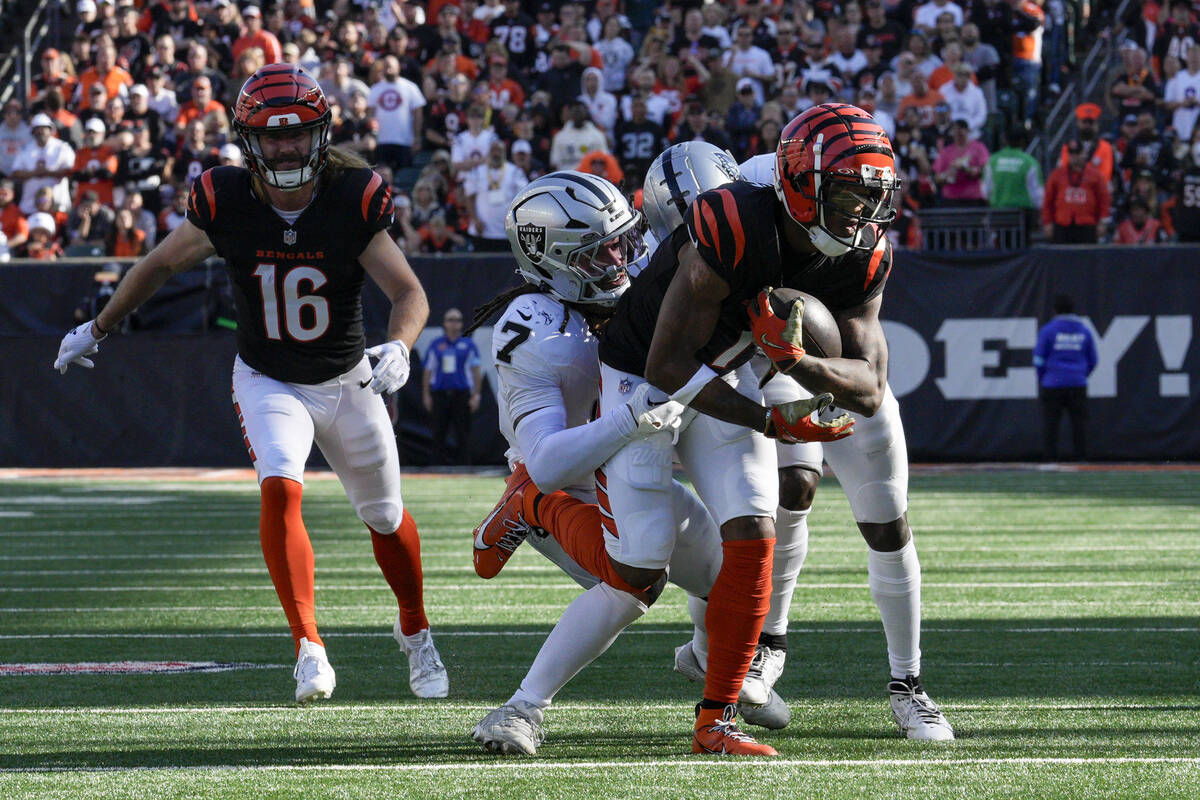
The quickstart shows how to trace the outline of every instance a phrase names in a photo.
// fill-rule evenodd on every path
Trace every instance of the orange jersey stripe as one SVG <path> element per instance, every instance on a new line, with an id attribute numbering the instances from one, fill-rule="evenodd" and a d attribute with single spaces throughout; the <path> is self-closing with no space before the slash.
<path id="1" fill-rule="evenodd" d="M 373 172 L 370 180 L 362 196 L 362 215 L 365 221 L 369 221 L 368 213 L 371 200 L 375 192 L 382 183 L 382 179 L 378 174 Z"/>
<path id="2" fill-rule="evenodd" d="M 699 203 L 694 203 L 692 207 L 693 221 L 693 227 L 696 233 L 698 244 L 708 247 L 712 246 L 709 238 L 709 234 L 704 225 L 704 221 Z"/>
<path id="3" fill-rule="evenodd" d="M 723 208 L 726 218 L 734 237 L 735 253 L 733 268 L 739 266 L 743 256 L 745 247 L 745 233 L 741 223 L 739 213 L 731 192 L 726 189 L 719 189 L 718 193 L 722 200 Z"/>
<path id="4" fill-rule="evenodd" d="M 720 244 L 720 235 L 717 225 L 716 219 L 712 209 L 707 201 L 702 203 L 695 204 L 700 206 L 700 213 L 705 223 L 708 227 L 710 237 L 714 244 L 708 244 L 716 250 L 718 259 L 723 261 Z"/>
<path id="5" fill-rule="evenodd" d="M 890 245 L 888 240 L 885 235 L 876 246 L 871 256 L 863 287 L 865 289 L 869 286 L 877 271 L 882 261 L 883 256 Z"/>
<path id="6" fill-rule="evenodd" d="M 215 202 L 215 192 L 213 184 L 211 171 L 206 170 L 201 176 L 201 182 L 208 208 L 209 221 L 214 220 L 216 215 Z"/>

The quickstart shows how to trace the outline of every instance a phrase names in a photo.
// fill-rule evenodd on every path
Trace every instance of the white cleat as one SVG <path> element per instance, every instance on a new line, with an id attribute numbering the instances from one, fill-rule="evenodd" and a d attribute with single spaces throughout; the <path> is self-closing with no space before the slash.
<path id="1" fill-rule="evenodd" d="M 783 671 L 786 659 L 786 651 L 760 644 L 756 648 L 754 656 L 746 674 L 738 700 L 739 704 L 760 706 L 765 705 L 770 701 L 770 693 Z"/>
<path id="2" fill-rule="evenodd" d="M 738 704 L 739 711 L 745 723 L 775 730 L 785 728 L 791 721 L 791 712 L 789 707 L 776 690 L 770 689 L 768 703 L 761 705 L 754 705 Z"/>
<path id="3" fill-rule="evenodd" d="M 892 715 L 899 727 L 901 735 L 911 739 L 941 741 L 952 741 L 955 737 L 952 728 L 939 708 L 929 697 L 922 688 L 919 676 L 910 676 L 900 679 L 892 679 L 888 685 Z"/>
<path id="4" fill-rule="evenodd" d="M 693 642 L 689 641 L 675 649 L 674 671 L 683 675 L 690 681 L 703 683 L 705 679 L 705 669 L 700 665 L 693 649 Z"/>
<path id="5" fill-rule="evenodd" d="M 419 698 L 444 698 L 448 696 L 449 684 L 447 671 L 433 642 L 430 630 L 426 628 L 411 636 L 407 636 L 402 633 L 398 617 L 393 630 L 394 637 L 408 658 L 410 672 L 409 679 L 411 691 Z"/>
<path id="6" fill-rule="evenodd" d="M 521 701 L 516 701 L 497 708 L 488 714 L 476 725 L 471 734 L 473 739 L 478 742 L 489 752 L 507 754 L 523 753 L 532 756 L 544 740 L 544 733 L 542 729 L 543 710 L 535 706 Z"/>
<path id="7" fill-rule="evenodd" d="M 321 699 L 327 699 L 331 696 L 336 685 L 335 673 L 328 660 L 325 648 L 301 637 L 299 653 L 293 675 L 297 682 L 295 697 L 297 703 L 304 704 Z"/>

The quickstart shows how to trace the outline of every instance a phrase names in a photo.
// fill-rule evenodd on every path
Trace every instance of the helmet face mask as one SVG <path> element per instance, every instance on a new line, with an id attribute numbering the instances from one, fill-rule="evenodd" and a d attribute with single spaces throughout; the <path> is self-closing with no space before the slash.
<path id="1" fill-rule="evenodd" d="M 273 64 L 262 68 L 246 81 L 235 105 L 233 125 L 248 168 L 268 185 L 287 191 L 299 189 L 316 178 L 325 165 L 330 138 L 331 111 L 319 86 L 303 69 L 287 64 Z M 286 144 L 307 131 L 307 145 L 296 152 Z"/>
<path id="2" fill-rule="evenodd" d="M 891 199 L 900 184 L 895 172 L 894 155 L 886 135 L 870 116 L 856 107 L 839 104 L 827 104 L 809 109 L 787 125 L 777 151 L 776 192 L 791 218 L 805 230 L 813 243 L 823 254 L 833 257 L 855 250 L 870 250 L 896 217 Z M 876 237 L 863 237 L 871 226 L 877 229 Z"/>

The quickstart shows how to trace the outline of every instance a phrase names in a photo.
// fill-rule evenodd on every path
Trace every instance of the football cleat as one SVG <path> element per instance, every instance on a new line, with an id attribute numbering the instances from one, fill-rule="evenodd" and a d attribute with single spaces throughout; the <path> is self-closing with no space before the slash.
<path id="1" fill-rule="evenodd" d="M 293 674 L 297 683 L 295 697 L 296 703 L 305 704 L 320 699 L 327 699 L 331 696 L 336 685 L 335 673 L 328 660 L 325 648 L 301 637 L 297 661 Z"/>
<path id="2" fill-rule="evenodd" d="M 480 525 L 473 531 L 474 545 L 473 559 L 476 572 L 481 578 L 490 579 L 500 572 L 517 547 L 521 545 L 529 535 L 541 532 L 525 521 L 522 512 L 524 493 L 527 489 L 536 490 L 523 463 L 518 463 L 506 481 L 506 488 L 501 499 Z"/>
<path id="3" fill-rule="evenodd" d="M 490 752 L 505 754 L 523 753 L 532 756 L 545 738 L 542 727 L 543 713 L 541 708 L 518 700 L 495 709 L 485 716 L 475 727 L 472 732 L 472 738 Z"/>
<path id="4" fill-rule="evenodd" d="M 738 729 L 735 721 L 737 706 L 729 703 L 725 708 L 721 715 L 709 723 L 697 726 L 694 730 L 692 744 L 692 752 L 698 754 L 771 756 L 778 755 L 777 751 L 768 745 L 758 743 L 754 738 Z M 696 707 L 697 719 L 700 715 L 701 707 L 698 703 Z"/>
<path id="5" fill-rule="evenodd" d="M 699 663 L 693 649 L 693 642 L 689 641 L 675 649 L 674 671 L 684 675 L 690 682 L 705 682 L 706 673 Z"/>
<path id="6" fill-rule="evenodd" d="M 430 630 L 426 628 L 411 636 L 407 636 L 402 633 L 398 616 L 392 633 L 409 660 L 409 681 L 411 690 L 417 697 L 426 699 L 447 697 L 449 684 L 447 671 L 433 642 Z"/>
<path id="7" fill-rule="evenodd" d="M 892 715 L 899 727 L 901 735 L 911 739 L 943 741 L 954 740 L 954 731 L 939 708 L 929 697 L 922 688 L 919 676 L 908 675 L 903 679 L 892 679 L 888 685 Z"/>
<path id="8" fill-rule="evenodd" d="M 775 730 L 785 728 L 791 721 L 791 712 L 789 707 L 776 690 L 770 689 L 768 703 L 761 705 L 750 705 L 739 703 L 738 709 L 744 721 L 749 724 Z"/>
<path id="9" fill-rule="evenodd" d="M 786 651 L 759 644 L 756 648 L 754 656 L 747 671 L 739 697 L 739 703 L 753 705 L 765 705 L 769 700 L 769 693 L 782 674 L 786 658 Z"/>

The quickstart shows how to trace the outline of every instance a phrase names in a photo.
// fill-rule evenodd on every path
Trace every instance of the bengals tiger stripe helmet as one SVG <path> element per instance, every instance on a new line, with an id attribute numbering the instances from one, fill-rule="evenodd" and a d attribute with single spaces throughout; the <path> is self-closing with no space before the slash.
<path id="1" fill-rule="evenodd" d="M 793 119 L 782 131 L 776 155 L 775 191 L 791 218 L 805 229 L 815 246 L 830 258 L 853 250 L 870 250 L 895 218 L 891 195 L 899 187 L 893 150 L 886 133 L 865 111 L 852 105 L 829 103 L 812 107 Z M 876 236 L 863 236 L 869 226 L 877 226 Z"/>
<path id="2" fill-rule="evenodd" d="M 235 104 L 232 125 L 238 137 L 244 160 L 251 172 L 270 185 L 283 190 L 295 190 L 313 180 L 325 166 L 330 134 L 331 114 L 328 103 L 319 85 L 305 70 L 290 64 L 276 63 L 262 67 L 245 82 Z M 312 132 L 308 156 L 298 168 L 282 170 L 262 153 L 261 139 L 264 133 L 283 131 L 306 130 Z"/>

